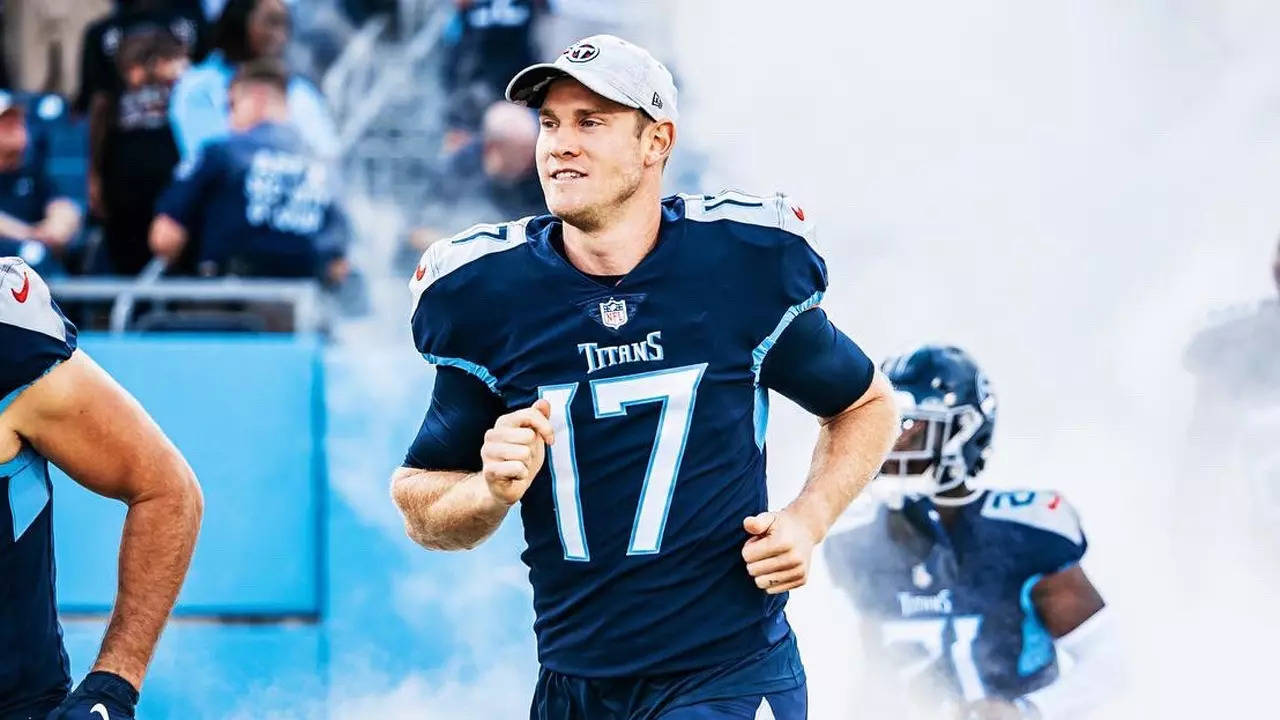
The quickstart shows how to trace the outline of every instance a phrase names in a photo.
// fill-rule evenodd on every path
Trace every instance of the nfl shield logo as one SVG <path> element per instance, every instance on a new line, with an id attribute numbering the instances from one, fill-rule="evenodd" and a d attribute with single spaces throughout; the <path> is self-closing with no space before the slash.
<path id="1" fill-rule="evenodd" d="M 912 580 L 916 587 L 922 590 L 926 589 L 932 584 L 933 580 L 924 563 L 918 563 L 912 570 Z"/>
<path id="2" fill-rule="evenodd" d="M 616 330 L 628 322 L 628 315 L 626 301 L 610 298 L 609 300 L 599 303 L 601 323 L 608 329 Z"/>

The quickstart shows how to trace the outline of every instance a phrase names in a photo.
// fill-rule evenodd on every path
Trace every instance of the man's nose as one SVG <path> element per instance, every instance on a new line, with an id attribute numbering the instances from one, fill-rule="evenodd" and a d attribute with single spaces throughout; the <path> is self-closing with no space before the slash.
<path id="1" fill-rule="evenodd" d="M 556 157 L 564 158 L 575 157 L 580 153 L 580 146 L 574 133 L 570 132 L 558 132 L 555 136 L 551 149 L 551 154 Z"/>

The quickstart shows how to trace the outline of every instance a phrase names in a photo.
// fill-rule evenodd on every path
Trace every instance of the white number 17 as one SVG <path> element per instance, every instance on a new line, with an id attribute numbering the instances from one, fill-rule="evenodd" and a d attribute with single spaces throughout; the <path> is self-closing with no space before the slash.
<path id="1" fill-rule="evenodd" d="M 681 465 L 696 400 L 695 393 L 708 364 L 693 365 L 588 382 L 596 419 L 623 417 L 630 406 L 650 402 L 662 403 L 656 437 L 649 457 L 627 555 L 654 554 L 659 552 L 677 476 Z M 579 383 L 541 386 L 537 394 L 551 404 L 551 420 L 557 441 L 549 449 L 554 504 L 565 559 L 585 562 L 590 559 L 579 492 L 580 481 L 570 408 Z"/>

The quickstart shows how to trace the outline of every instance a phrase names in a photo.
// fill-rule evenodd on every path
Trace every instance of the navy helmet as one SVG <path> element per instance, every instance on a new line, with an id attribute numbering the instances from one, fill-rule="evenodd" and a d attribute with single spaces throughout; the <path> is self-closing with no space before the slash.
<path id="1" fill-rule="evenodd" d="M 915 476 L 925 478 L 931 485 L 927 493 L 934 494 L 959 487 L 984 469 L 995 425 L 997 404 L 989 379 L 970 355 L 957 346 L 923 345 L 909 353 L 887 359 L 881 367 L 895 388 L 902 419 L 902 433 L 881 469 L 882 476 Z"/>

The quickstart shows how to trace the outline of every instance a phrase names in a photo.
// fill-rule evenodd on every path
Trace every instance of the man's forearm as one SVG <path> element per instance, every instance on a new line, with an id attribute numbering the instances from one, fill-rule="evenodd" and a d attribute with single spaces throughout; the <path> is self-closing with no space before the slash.
<path id="1" fill-rule="evenodd" d="M 787 509 L 801 517 L 810 530 L 815 541 L 821 540 L 837 518 L 878 472 L 899 431 L 898 413 L 892 399 L 892 388 L 878 372 L 872 388 L 879 386 L 882 390 L 834 417 L 824 420 L 819 432 L 808 478 L 800 493 Z"/>
<path id="2" fill-rule="evenodd" d="M 186 463 L 179 459 L 171 465 L 153 471 L 169 474 L 169 482 L 144 484 L 165 487 L 164 492 L 132 499 L 125 521 L 119 557 L 119 577 L 116 601 L 99 656 L 93 669 L 115 673 L 139 688 L 160 634 L 169 616 L 188 569 L 201 520 L 202 502 L 200 490 Z"/>
<path id="3" fill-rule="evenodd" d="M 452 471 L 431 471 L 400 467 L 392 478 L 392 495 L 405 520 L 407 533 L 418 545 L 435 550 L 460 550 L 473 548 L 495 532 L 505 517 L 510 507 L 494 498 L 481 474 Z"/>

